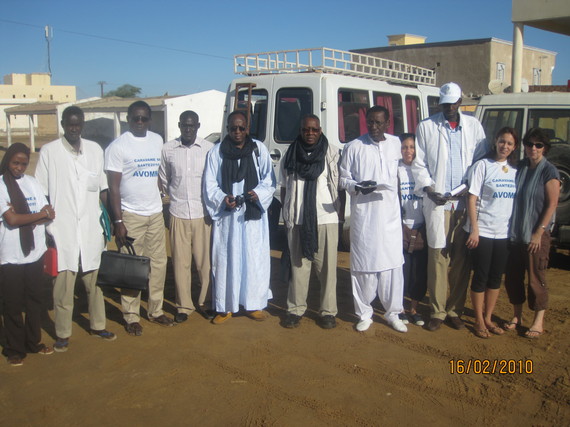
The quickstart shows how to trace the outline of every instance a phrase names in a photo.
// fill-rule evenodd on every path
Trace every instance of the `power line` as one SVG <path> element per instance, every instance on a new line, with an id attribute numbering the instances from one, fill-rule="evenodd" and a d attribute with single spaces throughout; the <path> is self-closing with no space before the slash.
<path id="1" fill-rule="evenodd" d="M 98 39 L 140 46 L 166 50 L 182 53 L 227 60 L 233 60 L 233 58 L 199 52 L 176 48 L 146 43 L 103 36 L 79 32 L 56 28 L 60 32 L 65 33 Z M 0 19 L 0 22 L 8 23 L 36 28 L 45 28 L 42 26 L 4 19 Z"/>

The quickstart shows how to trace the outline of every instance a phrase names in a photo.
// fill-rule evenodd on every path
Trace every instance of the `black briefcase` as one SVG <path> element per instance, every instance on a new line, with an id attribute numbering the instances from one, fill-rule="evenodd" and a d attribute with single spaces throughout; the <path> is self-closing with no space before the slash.
<path id="1" fill-rule="evenodd" d="M 127 242 L 125 246 L 129 253 L 123 253 L 116 251 L 103 251 L 101 258 L 101 263 L 99 269 L 97 281 L 97 285 L 139 290 L 144 290 L 148 289 L 148 285 L 150 270 L 150 259 L 145 256 L 141 256 L 137 255 L 131 243 Z"/>

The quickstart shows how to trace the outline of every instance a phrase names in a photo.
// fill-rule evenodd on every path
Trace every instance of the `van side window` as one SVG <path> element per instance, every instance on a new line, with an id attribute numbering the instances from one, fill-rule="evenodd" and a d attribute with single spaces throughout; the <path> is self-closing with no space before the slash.
<path id="1" fill-rule="evenodd" d="M 514 128 L 522 139 L 523 132 L 522 128 L 523 116 L 523 109 L 493 109 L 489 108 L 484 111 L 483 119 L 482 122 L 487 140 L 491 145 L 497 133 L 501 128 L 506 126 Z"/>
<path id="2" fill-rule="evenodd" d="M 366 120 L 366 112 L 370 105 L 368 91 L 347 89 L 340 88 L 338 92 L 338 112 L 339 138 L 340 142 L 344 143 L 352 141 L 362 135 L 367 133 Z"/>
<path id="3" fill-rule="evenodd" d="M 416 129 L 421 117 L 420 110 L 420 102 L 419 97 L 407 95 L 405 99 L 406 108 L 407 124 L 407 131 L 411 133 L 415 133 Z"/>
<path id="4" fill-rule="evenodd" d="M 529 127 L 539 127 L 543 129 L 550 138 L 551 142 L 566 142 L 570 141 L 570 109 L 529 109 L 529 116 L 528 123 Z"/>
<path id="5" fill-rule="evenodd" d="M 276 97 L 276 111 L 274 135 L 275 141 L 279 143 L 290 143 L 294 141 L 299 133 L 300 120 L 304 115 L 313 113 L 313 95 L 311 90 L 307 88 L 285 88 L 278 91 Z"/>
<path id="6" fill-rule="evenodd" d="M 428 113 L 427 117 L 431 116 L 439 112 L 440 112 L 439 101 L 439 97 L 433 96 L 428 96 L 427 99 L 428 109 Z"/>
<path id="7" fill-rule="evenodd" d="M 252 90 L 252 99 L 248 102 L 247 97 L 248 93 L 246 89 L 239 91 L 238 95 L 239 105 L 240 108 L 247 108 L 249 103 L 249 106 L 251 119 L 250 128 L 250 135 L 251 137 L 260 141 L 265 141 L 266 137 L 267 115 L 267 108 L 268 94 L 266 90 L 262 89 L 256 89 Z"/>
<path id="8" fill-rule="evenodd" d="M 378 92 L 374 92 L 373 96 L 374 105 L 378 105 L 387 108 L 390 113 L 390 123 L 386 133 L 394 135 L 399 135 L 404 132 L 403 109 L 401 96 L 397 94 Z"/>

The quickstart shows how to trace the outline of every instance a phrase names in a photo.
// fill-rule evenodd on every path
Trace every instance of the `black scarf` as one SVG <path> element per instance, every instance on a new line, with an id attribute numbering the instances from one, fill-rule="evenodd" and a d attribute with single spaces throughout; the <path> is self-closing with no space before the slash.
<path id="1" fill-rule="evenodd" d="M 295 173 L 305 180 L 303 199 L 303 222 L 300 235 L 303 256 L 312 261 L 314 260 L 314 253 L 318 251 L 318 229 L 316 205 L 317 178 L 323 173 L 325 166 L 325 159 L 328 148 L 328 140 L 322 133 L 319 139 L 314 145 L 307 145 L 299 135 L 287 150 L 285 157 L 285 167 L 288 174 Z"/>
<path id="2" fill-rule="evenodd" d="M 253 189 L 258 185 L 259 181 L 253 157 L 252 155 L 257 146 L 248 134 L 242 148 L 237 148 L 227 134 L 221 143 L 220 150 L 222 157 L 222 180 L 221 189 L 228 195 L 236 196 L 232 191 L 233 183 L 245 180 L 244 185 L 244 194 Z M 246 202 L 245 220 L 259 220 L 262 214 L 260 206 L 256 203 Z"/>
<path id="3" fill-rule="evenodd" d="M 6 186 L 12 207 L 17 214 L 29 214 L 31 213 L 25 197 L 17 181 L 13 176 L 10 171 L 5 171 L 3 175 L 3 179 Z M 19 227 L 20 243 L 24 256 L 28 256 L 31 251 L 35 248 L 35 245 L 33 233 L 34 225 L 29 224 L 27 225 L 23 225 Z"/>

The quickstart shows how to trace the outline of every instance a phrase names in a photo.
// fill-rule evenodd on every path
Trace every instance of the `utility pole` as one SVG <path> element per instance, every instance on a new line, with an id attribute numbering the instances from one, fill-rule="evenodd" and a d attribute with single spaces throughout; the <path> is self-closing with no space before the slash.
<path id="1" fill-rule="evenodd" d="M 106 83 L 107 85 L 107 82 L 103 81 L 99 81 L 98 83 L 100 86 L 100 90 L 101 98 L 105 97 L 104 96 L 104 90 L 103 88 Z"/>
<path id="2" fill-rule="evenodd" d="M 47 25 L 44 28 L 45 34 L 45 38 L 47 43 L 48 63 L 48 69 L 50 77 L 52 76 L 51 64 L 51 60 L 50 43 L 53 37 L 53 28 Z"/>

